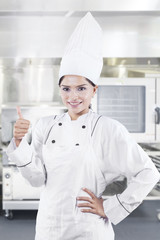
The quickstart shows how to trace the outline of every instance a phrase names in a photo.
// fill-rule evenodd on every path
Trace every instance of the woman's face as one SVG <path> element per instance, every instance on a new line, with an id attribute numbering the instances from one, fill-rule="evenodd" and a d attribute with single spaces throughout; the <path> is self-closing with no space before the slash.
<path id="1" fill-rule="evenodd" d="M 65 75 L 60 85 L 60 92 L 62 100 L 64 104 L 67 108 L 72 120 L 76 120 L 79 116 L 88 112 L 89 110 L 89 106 L 91 102 L 91 99 L 95 94 L 97 87 L 98 86 L 93 87 L 85 78 L 81 76 L 71 75 Z"/>

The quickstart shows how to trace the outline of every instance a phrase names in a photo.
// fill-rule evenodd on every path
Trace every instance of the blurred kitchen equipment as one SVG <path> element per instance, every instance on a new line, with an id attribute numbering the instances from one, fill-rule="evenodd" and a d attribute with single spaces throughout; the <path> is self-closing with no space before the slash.
<path id="1" fill-rule="evenodd" d="M 157 114 L 156 123 L 156 124 L 160 124 L 160 107 L 156 107 L 155 110 Z"/>
<path id="2" fill-rule="evenodd" d="M 137 142 L 151 142 L 160 141 L 160 134 L 159 113 L 160 99 L 157 98 L 160 84 L 160 78 L 120 78 L 122 79 L 114 78 L 101 78 L 99 82 L 99 86 L 95 100 L 93 102 L 93 109 L 100 114 L 108 116 L 121 122 L 128 130 L 133 136 Z"/>
<path id="3" fill-rule="evenodd" d="M 4 64 L 0 70 L 3 83 L 2 84 L 3 88 L 2 97 L 2 103 L 7 105 L 12 103 L 21 102 L 21 104 L 26 105 L 39 103 L 39 102 L 47 104 L 53 102 L 51 103 L 58 104 L 61 100 L 58 91 L 58 72 L 59 66 L 55 65 L 52 65 L 52 62 L 43 63 L 42 65 L 40 61 L 35 61 L 27 59 L 20 65 L 16 66 L 14 60 L 11 65 L 7 66 Z"/>

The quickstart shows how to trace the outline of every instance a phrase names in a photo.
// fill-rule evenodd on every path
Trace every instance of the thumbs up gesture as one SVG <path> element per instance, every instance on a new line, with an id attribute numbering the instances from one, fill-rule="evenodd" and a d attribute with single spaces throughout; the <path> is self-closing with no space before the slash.
<path id="1" fill-rule="evenodd" d="M 17 109 L 17 113 L 19 117 L 19 118 L 23 119 L 23 118 L 20 107 L 18 106 L 15 108 Z"/>
<path id="2" fill-rule="evenodd" d="M 15 108 L 17 109 L 17 113 L 19 117 L 14 126 L 13 135 L 15 139 L 16 146 L 18 147 L 22 139 L 28 131 L 30 125 L 30 121 L 27 120 L 23 118 L 20 107 L 18 106 Z"/>

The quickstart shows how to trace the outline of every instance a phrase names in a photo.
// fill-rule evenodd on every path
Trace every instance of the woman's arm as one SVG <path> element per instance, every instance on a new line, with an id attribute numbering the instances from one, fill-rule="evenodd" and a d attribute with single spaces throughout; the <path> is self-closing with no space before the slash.
<path id="1" fill-rule="evenodd" d="M 117 178 L 121 175 L 127 177 L 127 188 L 120 194 L 115 195 L 109 198 L 103 202 L 104 211 L 106 215 L 111 221 L 113 224 L 117 224 L 130 214 L 133 210 L 137 208 L 144 199 L 153 188 L 160 178 L 160 174 L 151 160 L 148 156 L 142 149 L 135 141 L 128 132 L 125 127 L 118 123 L 113 128 L 112 134 L 110 136 L 110 140 L 109 149 L 105 149 L 106 155 L 104 152 L 104 161 L 106 161 L 106 168 L 108 169 L 105 173 L 106 182 L 108 179 L 108 174 L 112 175 L 113 179 Z"/>
<path id="2" fill-rule="evenodd" d="M 32 142 L 30 146 L 24 136 L 18 147 L 17 148 L 13 138 L 8 147 L 6 152 L 11 161 L 12 161 L 16 164 L 20 171 L 23 176 L 24 177 L 29 181 L 31 185 L 37 187 L 41 186 L 45 183 L 46 177 L 46 171 L 43 162 L 42 153 L 42 149 L 44 133 L 44 129 L 43 118 L 38 121 L 33 130 L 32 137 Z"/>

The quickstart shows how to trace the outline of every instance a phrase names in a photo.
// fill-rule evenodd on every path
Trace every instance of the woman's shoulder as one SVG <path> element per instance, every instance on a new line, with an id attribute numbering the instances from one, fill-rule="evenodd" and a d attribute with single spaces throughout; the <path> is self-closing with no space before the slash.
<path id="1" fill-rule="evenodd" d="M 93 118 L 98 120 L 101 124 L 102 125 L 105 127 L 112 127 L 110 126 L 117 127 L 121 127 L 123 126 L 120 122 L 116 120 L 111 118 L 104 115 L 101 115 L 95 112 L 92 112 L 93 116 Z"/>
<path id="2" fill-rule="evenodd" d="M 113 133 L 128 132 L 126 128 L 123 124 L 116 120 L 111 118 L 104 115 L 101 115 L 97 113 L 93 112 L 93 116 L 95 123 L 97 120 L 97 125 L 99 125 L 99 126 L 103 132 L 104 133 L 112 134 L 113 136 Z"/>
<path id="3" fill-rule="evenodd" d="M 41 128 L 42 130 L 49 126 L 51 124 L 55 121 L 58 121 L 56 120 L 60 118 L 64 115 L 62 114 L 58 114 L 60 115 L 52 115 L 44 116 L 38 119 L 37 123 L 36 121 L 36 126 L 37 128 Z"/>
<path id="4" fill-rule="evenodd" d="M 45 124 L 46 123 L 47 124 L 49 122 L 53 119 L 55 119 L 57 115 L 51 115 L 47 116 L 44 116 L 39 119 L 39 121 L 40 121 Z"/>
<path id="5" fill-rule="evenodd" d="M 54 119 L 55 120 L 56 120 L 64 116 L 64 112 L 59 114 L 54 114 L 42 117 L 39 119 L 43 122 L 48 122 Z"/>

